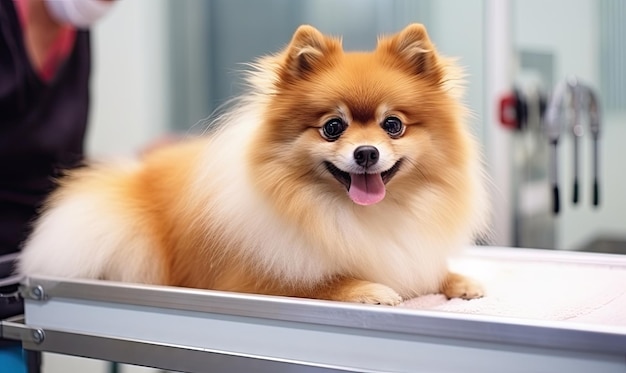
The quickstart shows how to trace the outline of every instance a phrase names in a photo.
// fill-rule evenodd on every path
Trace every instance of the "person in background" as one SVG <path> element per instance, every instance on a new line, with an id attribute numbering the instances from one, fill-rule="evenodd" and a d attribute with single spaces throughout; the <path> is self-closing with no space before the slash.
<path id="1" fill-rule="evenodd" d="M 91 58 L 89 27 L 109 11 L 113 0 L 0 0 L 0 295 L 0 319 L 21 313 L 24 307 L 15 295 L 18 279 L 12 277 L 13 263 L 22 242 L 28 235 L 30 225 L 43 201 L 54 187 L 54 179 L 62 171 L 79 165 L 83 157 L 83 150 L 89 107 L 89 86 Z M 27 372 L 19 343 L 0 340 L 0 365 L 3 373 Z M 38 372 L 40 364 L 38 355 L 28 353 L 28 372 Z"/>

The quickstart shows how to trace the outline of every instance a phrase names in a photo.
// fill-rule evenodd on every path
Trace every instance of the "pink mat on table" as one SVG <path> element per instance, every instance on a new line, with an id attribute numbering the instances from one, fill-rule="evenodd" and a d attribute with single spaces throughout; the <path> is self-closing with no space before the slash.
<path id="1" fill-rule="evenodd" d="M 452 269 L 475 278 L 481 282 L 485 288 L 486 294 L 484 298 L 469 301 L 458 299 L 447 300 L 443 295 L 427 295 L 406 301 L 400 306 L 415 309 L 522 318 L 597 324 L 626 327 L 626 256 L 597 254 L 565 253 L 537 250 L 511 249 L 492 249 L 497 253 L 501 252 L 507 254 L 496 258 L 489 255 L 490 248 L 480 248 L 477 255 L 469 254 L 455 259 L 451 264 Z M 574 255 L 574 260 L 567 260 L 570 254 Z"/>

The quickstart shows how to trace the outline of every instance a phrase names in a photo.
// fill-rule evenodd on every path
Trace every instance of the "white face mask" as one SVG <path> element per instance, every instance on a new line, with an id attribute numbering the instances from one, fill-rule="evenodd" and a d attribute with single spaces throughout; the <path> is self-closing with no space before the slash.
<path id="1" fill-rule="evenodd" d="M 114 1 L 90 0 L 46 0 L 45 3 L 49 12 L 54 19 L 60 23 L 69 24 L 79 28 L 86 28 L 92 25 L 108 11 L 112 5 Z"/>

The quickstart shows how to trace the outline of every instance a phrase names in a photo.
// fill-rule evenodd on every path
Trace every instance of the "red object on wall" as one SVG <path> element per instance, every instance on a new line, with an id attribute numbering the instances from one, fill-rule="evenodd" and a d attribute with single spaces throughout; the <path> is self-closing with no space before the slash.
<path id="1" fill-rule="evenodd" d="M 499 104 L 499 119 L 502 126 L 506 128 L 511 130 L 515 130 L 519 129 L 520 125 L 518 118 L 517 111 L 518 99 L 517 95 L 513 91 L 501 97 Z"/>

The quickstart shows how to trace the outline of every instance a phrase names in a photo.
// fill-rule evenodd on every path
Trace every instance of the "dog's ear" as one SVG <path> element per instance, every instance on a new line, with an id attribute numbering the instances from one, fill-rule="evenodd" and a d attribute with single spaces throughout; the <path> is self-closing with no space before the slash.
<path id="1" fill-rule="evenodd" d="M 378 49 L 383 49 L 401 58 L 412 72 L 418 75 L 440 82 L 443 76 L 443 70 L 438 58 L 435 48 L 428 35 L 425 27 L 421 24 L 411 24 L 395 35 L 388 38 L 380 39 L 378 43 Z"/>
<path id="2" fill-rule="evenodd" d="M 319 65 L 327 64 L 331 54 L 341 49 L 341 43 L 339 40 L 327 37 L 315 28 L 308 25 L 302 25 L 295 32 L 286 50 L 286 56 L 285 67 L 289 73 L 296 77 L 300 77 L 311 71 Z"/>

